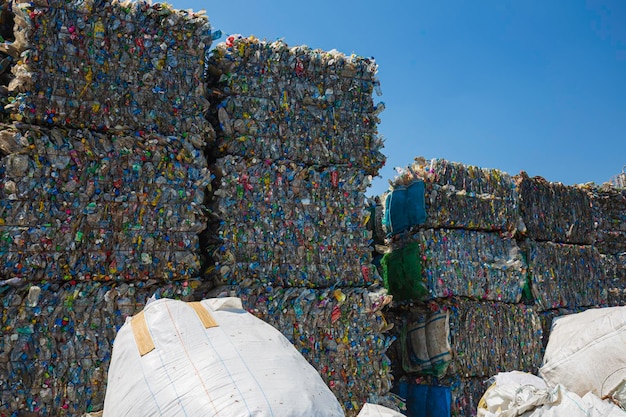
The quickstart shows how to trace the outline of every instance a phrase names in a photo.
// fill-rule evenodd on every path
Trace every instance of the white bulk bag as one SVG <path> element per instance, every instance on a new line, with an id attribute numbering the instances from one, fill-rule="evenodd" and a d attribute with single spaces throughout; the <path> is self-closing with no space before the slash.
<path id="1" fill-rule="evenodd" d="M 626 307 L 613 307 L 609 308 L 590 309 L 580 313 L 560 317 L 554 321 L 544 356 L 543 366 L 539 370 L 540 374 L 549 385 L 554 386 L 560 384 L 582 397 L 590 392 L 601 398 L 609 396 L 619 403 L 626 404 L 625 390 L 621 389 L 626 378 Z"/>
<path id="2" fill-rule="evenodd" d="M 164 299 L 151 302 L 138 314 L 128 319 L 117 334 L 113 347 L 104 406 L 104 417 L 164 416 L 168 417 L 203 416 L 243 417 L 258 416 L 345 416 L 336 398 L 315 370 L 279 331 L 244 310 L 239 298 L 219 298 L 193 303 Z"/>

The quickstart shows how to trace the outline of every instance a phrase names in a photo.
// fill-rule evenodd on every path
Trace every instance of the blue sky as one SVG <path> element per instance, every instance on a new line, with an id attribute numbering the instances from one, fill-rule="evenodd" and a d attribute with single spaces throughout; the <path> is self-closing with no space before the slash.
<path id="1" fill-rule="evenodd" d="M 367 195 L 382 193 L 395 173 L 394 167 L 407 167 L 415 157 L 440 158 L 488 168 L 497 168 L 513 175 L 522 171 L 566 184 L 590 182 L 602 183 L 619 173 L 626 162 L 626 0 L 519 0 L 343 1 L 261 1 L 211 2 L 192 0 L 175 0 L 170 3 L 180 9 L 206 10 L 212 26 L 226 34 L 254 35 L 267 40 L 282 39 L 291 46 L 305 44 L 311 47 L 375 57 L 378 64 L 383 95 L 374 99 L 385 102 L 386 109 L 381 115 L 379 133 L 386 138 L 384 152 L 388 161 Z"/>

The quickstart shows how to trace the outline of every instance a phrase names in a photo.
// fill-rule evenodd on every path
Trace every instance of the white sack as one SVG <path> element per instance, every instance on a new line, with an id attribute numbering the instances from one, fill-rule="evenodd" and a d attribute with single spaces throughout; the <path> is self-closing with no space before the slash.
<path id="1" fill-rule="evenodd" d="M 340 404 L 316 371 L 279 331 L 244 310 L 238 298 L 205 299 L 200 303 L 217 323 L 217 327 L 207 327 L 190 303 L 167 299 L 150 302 L 143 310 L 145 327 L 136 324 L 141 313 L 129 318 L 119 331 L 114 343 L 104 406 L 104 417 L 164 416 L 168 417 L 203 416 L 241 417 L 258 416 L 345 416 Z M 155 348 L 141 357 L 138 346 L 149 346 L 151 338 Z M 136 334 L 147 336 L 136 340 Z M 142 333 L 141 328 L 148 330 Z"/>
<path id="2" fill-rule="evenodd" d="M 505 378 L 495 382 L 484 394 L 479 404 L 477 411 L 477 417 L 515 417 L 519 416 L 530 417 L 626 417 L 626 412 L 608 401 L 603 401 L 592 393 L 588 393 L 582 398 L 559 384 L 554 387 L 546 387 L 542 380 L 538 378 L 524 381 L 513 375 L 513 378 Z"/>
<path id="3" fill-rule="evenodd" d="M 478 417 L 498 416 L 506 412 L 512 415 L 520 415 L 524 412 L 535 408 L 540 405 L 552 403 L 554 400 L 551 396 L 551 391 L 547 389 L 545 382 L 540 378 L 534 375 L 517 371 L 498 373 L 494 378 L 495 382 L 487 389 L 480 401 L 478 406 L 477 413 Z"/>
<path id="4" fill-rule="evenodd" d="M 626 412 L 620 408 L 608 402 L 602 400 L 592 393 L 586 393 L 582 398 L 574 393 L 566 390 L 562 385 L 558 385 L 555 389 L 559 391 L 560 398 L 558 402 L 552 405 L 545 405 L 536 409 L 531 413 L 523 415 L 526 417 L 626 417 Z"/>
<path id="5" fill-rule="evenodd" d="M 357 417 L 405 417 L 404 415 L 396 411 L 380 405 L 370 404 L 372 403 L 366 403 L 362 408 Z"/>
<path id="6" fill-rule="evenodd" d="M 560 317 L 554 321 L 544 356 L 543 365 L 538 372 L 550 386 L 561 384 L 581 397 L 590 392 L 601 398 L 607 395 L 612 396 L 618 402 L 625 404 L 624 390 L 619 389 L 626 376 L 626 307 L 613 307 L 587 310 L 581 313 Z"/>

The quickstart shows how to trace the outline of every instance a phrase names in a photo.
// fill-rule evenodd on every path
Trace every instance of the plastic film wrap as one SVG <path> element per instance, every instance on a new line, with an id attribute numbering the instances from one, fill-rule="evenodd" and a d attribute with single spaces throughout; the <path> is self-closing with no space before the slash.
<path id="1" fill-rule="evenodd" d="M 426 221 L 422 227 L 429 228 L 441 227 L 493 231 L 504 231 L 511 232 L 523 228 L 520 219 L 517 192 L 512 177 L 508 174 L 499 170 L 478 167 L 440 159 L 426 160 L 420 157 L 410 166 L 404 169 L 400 173 L 391 183 L 392 187 L 406 186 L 418 179 L 425 182 Z"/>
<path id="2" fill-rule="evenodd" d="M 6 126 L 0 133 L 0 142 L 21 150 L 3 157 L 0 164 L 0 249 L 2 253 L 1 272 L 5 277 L 20 277 L 31 280 L 131 280 L 157 277 L 164 279 L 185 279 L 198 275 L 200 268 L 200 255 L 198 235 L 206 226 L 206 213 L 204 207 L 204 190 L 211 179 L 203 153 L 189 143 L 176 138 L 149 134 L 123 135 L 99 134 L 86 130 L 43 129 L 32 126 Z"/>
<path id="3" fill-rule="evenodd" d="M 246 309 L 282 332 L 317 370 L 337 397 L 349 416 L 356 415 L 364 402 L 384 403 L 392 383 L 390 363 L 385 353 L 394 339 L 384 333 L 389 327 L 381 310 L 392 300 L 383 292 L 372 292 L 365 288 L 341 288 L 321 290 L 301 288 L 263 287 L 246 288 L 233 287 L 223 289 L 223 295 L 237 296 L 241 298 Z"/>
<path id="4" fill-rule="evenodd" d="M 551 183 L 540 177 L 528 177 L 527 173 L 522 172 L 514 178 L 519 190 L 520 209 L 521 215 L 527 229 L 526 236 L 531 239 L 539 241 L 547 241 L 576 244 L 594 244 L 594 227 L 591 200 L 584 188 L 579 186 L 567 186 L 560 183 Z"/>
<path id="5" fill-rule="evenodd" d="M 290 47 L 282 41 L 266 42 L 251 37 L 232 39 L 216 46 L 209 63 L 220 75 L 220 87 L 227 96 L 218 106 L 217 115 L 221 129 L 217 130 L 218 142 L 223 152 L 247 157 L 253 155 L 259 158 L 275 160 L 284 158 L 311 165 L 346 165 L 360 167 L 375 176 L 386 159 L 380 151 L 384 143 L 377 133 L 378 115 L 385 106 L 381 104 L 374 106 L 372 99 L 372 90 L 380 91 L 376 75 L 377 67 L 374 60 L 353 55 L 347 56 L 336 51 L 327 52 L 302 46 Z"/>
<path id="6" fill-rule="evenodd" d="M 205 14 L 176 10 L 165 4 L 153 4 L 145 2 L 85 0 L 72 2 L 58 1 L 39 1 L 28 3 L 14 3 L 16 41 L 0 45 L 0 49 L 11 53 L 18 62 L 13 69 L 15 77 L 8 86 L 12 96 L 9 106 L 15 120 L 39 124 L 86 128 L 104 131 L 109 129 L 150 130 L 169 135 L 186 135 L 200 144 L 212 130 L 202 113 L 208 109 L 203 81 L 206 55 L 212 41 L 211 27 Z"/>
<path id="7" fill-rule="evenodd" d="M 613 281 L 615 274 L 615 266 L 611 259 L 599 253 L 595 246 L 573 245 L 550 242 L 539 242 L 526 240 L 523 247 L 526 253 L 529 270 L 532 278 L 532 291 L 539 310 L 545 310 L 565 307 L 570 308 L 600 306 L 607 304 L 607 286 Z"/>
<path id="8" fill-rule="evenodd" d="M 201 287 L 199 280 L 168 284 L 159 284 L 154 280 L 147 282 L 113 284 L 92 282 L 71 284 L 40 283 L 36 285 L 17 286 L 14 279 L 10 285 L 5 281 L 1 282 L 2 300 L 2 332 L 0 338 L 0 414 L 8 416 L 19 410 L 33 412 L 38 415 L 73 416 L 82 416 L 85 412 L 101 410 L 103 406 L 108 365 L 116 332 L 128 316 L 140 311 L 151 296 L 191 300 Z"/>

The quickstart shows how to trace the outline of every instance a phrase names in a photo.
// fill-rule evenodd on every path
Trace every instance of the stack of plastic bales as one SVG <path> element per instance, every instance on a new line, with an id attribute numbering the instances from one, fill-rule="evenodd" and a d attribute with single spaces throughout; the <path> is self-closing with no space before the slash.
<path id="1" fill-rule="evenodd" d="M 197 235 L 206 227 L 204 188 L 212 178 L 202 148 L 213 136 L 202 112 L 206 107 L 203 79 L 205 58 L 212 39 L 208 21 L 205 15 L 174 10 L 170 6 L 144 2 L 90 1 L 81 2 L 47 1 L 11 4 L 15 22 L 14 40 L 6 38 L 0 49 L 15 61 L 8 87 L 8 111 L 15 124 L 2 126 L 0 137 L 0 288 L 3 305 L 0 369 L 0 414 L 22 411 L 48 415 L 73 416 L 101 408 L 111 346 L 118 326 L 153 294 L 189 299 L 207 286 L 199 277 L 203 263 Z"/>
<path id="2" fill-rule="evenodd" d="M 520 211 L 527 228 L 526 233 L 519 236 L 526 253 L 533 294 L 544 327 L 544 346 L 547 342 L 552 320 L 560 315 L 573 313 L 592 307 L 600 307 L 610 305 L 622 305 L 624 301 L 624 280 L 619 278 L 621 270 L 620 258 L 606 250 L 620 244 L 620 238 L 612 239 L 614 232 L 619 233 L 619 222 L 615 223 L 618 218 L 621 197 L 619 191 L 588 185 L 567 186 L 560 183 L 551 183 L 540 177 L 530 177 L 522 171 L 515 179 L 520 194 Z"/>
<path id="3" fill-rule="evenodd" d="M 217 45 L 209 62 L 209 74 L 220 81 L 213 89 L 224 97 L 213 113 L 221 128 L 217 130 L 219 159 L 216 164 L 221 186 L 215 193 L 215 207 L 222 221 L 219 231 L 221 242 L 215 249 L 217 283 L 230 287 L 226 293 L 241 296 L 247 308 L 279 328 L 317 369 L 337 396 L 349 415 L 355 414 L 365 401 L 382 403 L 391 386 L 390 371 L 385 353 L 391 341 L 381 333 L 385 328 L 380 311 L 390 298 L 368 289 L 380 280 L 371 262 L 370 233 L 366 228 L 367 214 L 365 192 L 371 178 L 383 164 L 382 142 L 377 133 L 378 114 L 383 108 L 373 104 L 372 93 L 377 86 L 375 62 L 371 59 L 300 47 L 290 47 L 281 41 L 271 42 L 233 36 L 224 43 Z"/>
<path id="4" fill-rule="evenodd" d="M 407 300 L 395 307 L 394 316 L 398 337 L 396 352 L 401 365 L 398 377 L 427 386 L 448 387 L 450 394 L 450 406 L 452 415 L 473 415 L 484 388 L 484 381 L 499 371 L 510 370 L 536 371 L 541 361 L 541 325 L 539 317 L 532 307 L 521 302 L 528 293 L 526 264 L 522 252 L 513 237 L 517 230 L 525 230 L 519 215 L 517 190 L 511 176 L 495 169 L 485 169 L 437 159 L 416 158 L 415 163 L 402 171 L 382 198 L 384 214 L 382 227 L 387 234 L 387 251 L 382 260 L 385 282 L 394 298 Z M 410 216 L 411 212 L 424 212 L 423 216 Z M 417 287 L 423 291 L 409 291 Z"/>
<path id="5" fill-rule="evenodd" d="M 591 201 L 595 231 L 595 246 L 611 263 L 614 261 L 615 272 L 613 282 L 609 279 L 606 284 L 608 291 L 608 305 L 626 305 L 626 188 L 606 183 L 601 186 L 595 186 L 594 184 L 586 185 L 585 189 L 589 194 Z"/>
<path id="6" fill-rule="evenodd" d="M 540 309 L 589 307 L 606 304 L 606 295 L 602 290 L 606 285 L 606 280 L 613 277 L 610 262 L 594 245 L 595 241 L 594 217 L 591 197 L 584 186 L 566 186 L 560 183 L 551 183 L 540 177 L 530 177 L 522 171 L 515 179 L 520 193 L 520 212 L 528 230 L 520 238 L 526 238 L 524 244 L 528 257 L 529 270 L 532 277 L 533 292 Z"/>

